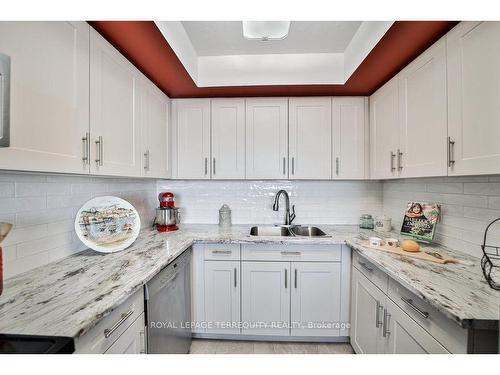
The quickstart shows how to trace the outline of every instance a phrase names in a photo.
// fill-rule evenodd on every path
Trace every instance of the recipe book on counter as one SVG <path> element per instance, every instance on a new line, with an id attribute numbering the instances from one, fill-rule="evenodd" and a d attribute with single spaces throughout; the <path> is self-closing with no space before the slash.
<path id="1" fill-rule="evenodd" d="M 406 209 L 401 230 L 401 234 L 413 237 L 425 241 L 432 241 L 435 231 L 436 225 L 438 221 L 440 213 L 440 206 L 435 203 L 431 203 L 409 202 Z"/>

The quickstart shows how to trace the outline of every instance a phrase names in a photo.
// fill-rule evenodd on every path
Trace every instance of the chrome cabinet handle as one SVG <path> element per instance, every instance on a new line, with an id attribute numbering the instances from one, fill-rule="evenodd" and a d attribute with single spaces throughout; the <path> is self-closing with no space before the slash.
<path id="1" fill-rule="evenodd" d="M 285 284 L 285 289 L 289 288 L 288 287 L 288 280 L 287 282 L 288 276 L 288 271 L 286 267 L 285 269 L 285 282 L 284 286 Z"/>
<path id="2" fill-rule="evenodd" d="M 365 269 L 370 272 L 373 272 L 373 268 L 369 267 L 368 266 L 366 263 L 362 262 L 359 261 L 358 263 Z"/>
<path id="3" fill-rule="evenodd" d="M 399 148 L 397 151 L 397 165 L 398 171 L 401 171 L 403 169 L 402 162 L 402 157 L 403 153 L 402 153 Z"/>
<path id="4" fill-rule="evenodd" d="M 283 157 L 283 175 L 287 174 L 286 173 L 286 159 L 287 158 Z"/>
<path id="5" fill-rule="evenodd" d="M 115 323 L 111 328 L 107 329 L 104 330 L 104 334 L 105 338 L 106 338 L 110 337 L 113 333 L 117 329 L 134 313 L 134 310 L 132 309 L 126 313 L 122 313 L 120 320 Z"/>
<path id="6" fill-rule="evenodd" d="M 337 177 L 339 174 L 339 157 L 336 157 L 336 159 L 335 164 L 336 162 L 335 169 L 336 167 L 335 172 Z"/>
<path id="7" fill-rule="evenodd" d="M 147 151 L 144 153 L 145 162 L 144 163 L 144 169 L 147 171 L 151 170 L 150 169 L 149 154 L 149 150 L 145 150 Z"/>
<path id="8" fill-rule="evenodd" d="M 298 251 L 281 251 L 280 253 L 283 255 L 299 255 L 302 253 Z"/>
<path id="9" fill-rule="evenodd" d="M 237 285 L 237 269 L 235 266 L 234 271 L 234 286 L 236 289 Z"/>
<path id="10" fill-rule="evenodd" d="M 10 88 L 11 64 L 11 57 L 5 54 L 0 52 L 0 147 L 10 147 Z"/>
<path id="11" fill-rule="evenodd" d="M 383 318 L 383 337 L 387 337 L 387 335 L 391 333 L 389 329 L 388 330 L 389 321 L 391 316 L 392 315 L 387 312 L 387 309 L 384 309 Z"/>
<path id="12" fill-rule="evenodd" d="M 450 167 L 450 168 L 454 165 L 455 161 L 454 158 L 454 149 L 455 141 L 451 140 L 451 137 L 448 137 L 448 167 Z"/>
<path id="13" fill-rule="evenodd" d="M 100 136 L 100 164 L 102 167 L 103 163 L 103 138 L 104 137 Z"/>
<path id="14" fill-rule="evenodd" d="M 295 267 L 294 274 L 294 288 L 297 289 L 297 284 L 298 272 L 296 268 Z"/>
<path id="15" fill-rule="evenodd" d="M 214 250 L 213 249 L 212 254 L 232 254 L 232 251 L 230 250 Z"/>
<path id="16" fill-rule="evenodd" d="M 95 143 L 97 147 L 97 157 L 95 161 L 98 166 L 102 166 L 103 164 L 103 137 L 101 136 L 99 136 Z"/>
<path id="17" fill-rule="evenodd" d="M 89 134 L 87 131 L 84 137 L 82 137 L 83 154 L 82 159 L 85 165 L 89 163 Z"/>
<path id="18" fill-rule="evenodd" d="M 208 171 L 208 159 L 209 158 L 205 157 L 204 162 L 204 174 L 207 175 Z"/>
<path id="19" fill-rule="evenodd" d="M 421 316 L 426 319 L 429 317 L 429 313 L 425 311 L 422 310 L 415 305 L 413 304 L 413 300 L 408 298 L 402 297 L 401 296 L 401 300 L 407 305 Z"/>
<path id="20" fill-rule="evenodd" d="M 383 307 L 380 302 L 380 301 L 377 300 L 376 303 L 376 320 L 375 324 L 376 328 L 378 328 L 384 323 L 380 321 L 380 310 L 384 308 Z"/>
<path id="21" fill-rule="evenodd" d="M 396 155 L 391 151 L 390 152 L 390 171 L 392 172 L 396 170 L 396 168 L 394 166 L 394 159 Z"/>
<path id="22" fill-rule="evenodd" d="M 294 175 L 294 168 L 295 170 L 294 165 L 295 164 L 294 159 L 296 158 L 292 157 L 292 175 Z"/>
<path id="23" fill-rule="evenodd" d="M 146 331 L 142 330 L 139 332 L 140 336 L 140 346 L 141 344 L 140 354 L 146 354 L 146 343 L 145 332 Z"/>
<path id="24" fill-rule="evenodd" d="M 213 157 L 213 175 L 217 174 L 216 173 L 216 159 L 217 158 Z"/>

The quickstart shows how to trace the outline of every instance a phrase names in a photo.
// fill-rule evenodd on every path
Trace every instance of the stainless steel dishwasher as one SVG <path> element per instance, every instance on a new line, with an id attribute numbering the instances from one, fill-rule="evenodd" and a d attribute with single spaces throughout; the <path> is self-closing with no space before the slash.
<path id="1" fill-rule="evenodd" d="M 191 288 L 190 275 L 191 249 L 189 249 L 171 263 L 150 281 L 145 287 L 147 334 L 147 353 L 176 354 L 188 353 L 191 345 L 191 329 L 189 324 L 191 320 Z"/>

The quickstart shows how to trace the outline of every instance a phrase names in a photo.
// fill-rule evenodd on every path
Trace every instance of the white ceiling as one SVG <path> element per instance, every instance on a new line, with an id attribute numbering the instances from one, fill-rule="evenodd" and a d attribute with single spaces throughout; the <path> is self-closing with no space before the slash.
<path id="1" fill-rule="evenodd" d="M 392 21 L 291 21 L 290 32 L 286 39 L 275 41 L 263 41 L 247 40 L 242 36 L 242 21 L 155 21 L 157 26 L 195 83 L 199 87 L 270 85 L 344 84 L 392 25 Z"/>
<path id="2" fill-rule="evenodd" d="M 291 21 L 289 34 L 285 39 L 270 41 L 249 40 L 243 37 L 242 21 L 181 21 L 183 26 L 198 56 L 246 55 L 267 54 L 339 53 L 343 53 L 362 23 L 359 21 Z"/>

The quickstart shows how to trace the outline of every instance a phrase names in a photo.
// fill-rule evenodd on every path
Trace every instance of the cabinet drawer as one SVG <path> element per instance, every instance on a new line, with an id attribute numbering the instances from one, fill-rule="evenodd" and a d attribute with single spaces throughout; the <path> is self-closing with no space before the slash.
<path id="1" fill-rule="evenodd" d="M 388 295 L 390 299 L 404 311 L 423 328 L 435 338 L 452 353 L 467 353 L 467 330 L 460 327 L 450 319 L 434 308 L 428 303 L 405 288 L 400 284 L 392 279 L 389 279 L 389 284 Z"/>
<path id="2" fill-rule="evenodd" d="M 92 354 L 98 354 L 106 352 L 109 348 L 144 311 L 144 300 L 143 289 L 141 289 L 113 311 L 113 312 L 101 321 L 87 333 L 76 341 L 76 352 L 83 354 L 87 353 Z"/>
<path id="3" fill-rule="evenodd" d="M 341 245 L 285 245 L 263 244 L 242 244 L 242 260 L 271 261 L 316 261 L 339 262 L 341 261 Z"/>
<path id="4" fill-rule="evenodd" d="M 204 244 L 204 260 L 240 260 L 240 244 Z"/>
<path id="5" fill-rule="evenodd" d="M 386 294 L 388 287 L 388 281 L 389 277 L 382 271 L 374 265 L 361 256 L 355 251 L 353 251 L 353 266 L 357 269 L 380 289 Z"/>

